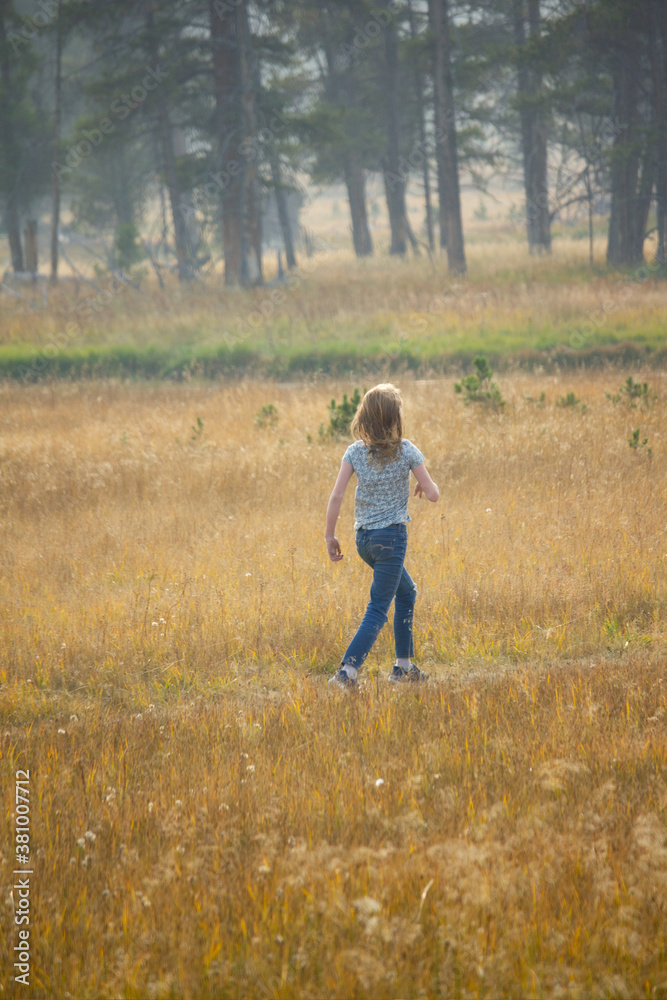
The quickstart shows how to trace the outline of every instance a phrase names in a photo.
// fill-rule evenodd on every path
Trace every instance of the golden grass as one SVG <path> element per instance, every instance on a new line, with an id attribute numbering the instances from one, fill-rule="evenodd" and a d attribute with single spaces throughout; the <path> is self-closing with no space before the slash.
<path id="1" fill-rule="evenodd" d="M 660 397 L 650 409 L 615 406 L 605 397 L 622 379 L 614 373 L 560 379 L 520 376 L 499 380 L 508 404 L 502 415 L 484 414 L 455 398 L 451 381 L 403 384 L 409 434 L 423 450 L 443 496 L 438 507 L 413 501 L 407 564 L 420 590 L 415 623 L 419 662 L 434 678 L 424 690 L 387 691 L 391 637 L 380 636 L 357 697 L 331 696 L 325 683 L 363 611 L 370 576 L 353 551 L 350 494 L 345 501 L 339 535 L 347 558 L 329 565 L 322 538 L 325 506 L 344 445 L 317 441 L 328 400 L 348 385 L 75 383 L 0 389 L 0 569 L 0 688 L 2 785 L 7 791 L 2 856 L 8 873 L 13 867 L 13 773 L 30 768 L 34 865 L 32 989 L 33 996 L 664 996 L 667 829 L 665 646 L 665 376 L 647 376 Z M 3 996 L 28 995 L 14 980 L 9 948 L 0 963 Z M 252 417 L 269 401 L 279 409 L 275 428 L 257 428 Z M 14 945 L 13 911 L 8 900 L 0 911 L 3 939 Z M 571 389 L 587 406 L 585 413 L 554 406 Z M 636 426 L 653 450 L 634 452 L 626 441 Z"/>

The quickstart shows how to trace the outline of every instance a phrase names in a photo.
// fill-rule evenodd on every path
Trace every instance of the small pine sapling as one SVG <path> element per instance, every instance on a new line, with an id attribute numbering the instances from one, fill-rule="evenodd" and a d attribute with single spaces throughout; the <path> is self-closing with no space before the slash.
<path id="1" fill-rule="evenodd" d="M 342 402 L 337 404 L 334 398 L 327 408 L 330 414 L 328 428 L 322 423 L 319 430 L 320 439 L 327 439 L 345 437 L 349 435 L 352 422 L 362 398 L 359 389 L 355 389 L 349 400 L 347 394 L 343 394 Z"/>
<path id="2" fill-rule="evenodd" d="M 648 443 L 648 438 L 644 437 L 640 442 L 640 429 L 636 428 L 632 432 L 631 436 L 628 440 L 629 447 L 634 451 L 638 453 L 643 449 L 646 448 L 645 454 L 649 456 L 653 453 L 650 447 L 646 447 Z"/>
<path id="3" fill-rule="evenodd" d="M 203 442 L 205 440 L 204 429 L 204 423 L 201 417 L 197 415 L 196 424 L 191 426 L 191 434 L 190 441 L 195 444 Z"/>
<path id="4" fill-rule="evenodd" d="M 556 402 L 556 406 L 562 408 L 568 408 L 574 410 L 579 409 L 582 414 L 586 411 L 586 404 L 582 404 L 581 401 L 574 392 L 570 391 L 565 396 L 561 396 Z"/>
<path id="5" fill-rule="evenodd" d="M 635 408 L 638 402 L 647 407 L 651 405 L 657 398 L 657 394 L 652 391 L 646 382 L 635 382 L 631 374 L 619 389 L 618 393 L 614 394 L 606 393 L 606 397 L 615 404 L 624 403 L 631 408 Z"/>
<path id="6" fill-rule="evenodd" d="M 480 403 L 490 408 L 499 410 L 506 405 L 496 383 L 492 381 L 493 372 L 484 356 L 477 356 L 474 360 L 475 373 L 462 377 L 461 382 L 455 383 L 454 388 L 456 393 L 462 395 L 465 404 L 474 403 Z"/>
<path id="7" fill-rule="evenodd" d="M 279 420 L 279 416 L 277 408 L 272 402 L 268 404 L 263 404 L 261 408 L 254 418 L 255 425 L 260 428 L 271 427 L 275 426 Z"/>

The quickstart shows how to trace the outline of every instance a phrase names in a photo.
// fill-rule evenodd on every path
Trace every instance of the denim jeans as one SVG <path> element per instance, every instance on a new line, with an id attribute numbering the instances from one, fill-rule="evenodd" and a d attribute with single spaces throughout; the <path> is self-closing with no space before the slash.
<path id="1" fill-rule="evenodd" d="M 394 618 L 395 653 L 397 658 L 413 657 L 412 625 L 414 608 L 417 592 L 416 586 L 404 566 L 407 544 L 407 525 L 395 524 L 384 528 L 374 529 L 359 529 L 356 534 L 356 544 L 359 555 L 374 570 L 369 602 L 363 619 L 341 662 L 359 668 L 364 662 L 380 631 L 387 621 L 390 605 L 395 599 Z"/>

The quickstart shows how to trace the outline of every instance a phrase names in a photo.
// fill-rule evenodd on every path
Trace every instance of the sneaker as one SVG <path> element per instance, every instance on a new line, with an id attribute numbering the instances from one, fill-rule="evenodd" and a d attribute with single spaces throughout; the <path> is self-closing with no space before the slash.
<path id="1" fill-rule="evenodd" d="M 395 664 L 388 678 L 388 683 L 404 683 L 407 679 L 407 672 L 404 668 L 397 664 Z"/>
<path id="2" fill-rule="evenodd" d="M 337 687 L 342 689 L 349 690 L 357 686 L 357 680 L 350 677 L 342 667 L 337 673 L 328 680 L 328 686 L 333 688 Z"/>
<path id="3" fill-rule="evenodd" d="M 394 684 L 399 683 L 417 683 L 424 682 L 428 680 L 429 675 L 419 670 L 415 664 L 411 664 L 409 670 L 406 670 L 397 664 L 395 664 L 388 678 L 389 682 Z"/>
<path id="4" fill-rule="evenodd" d="M 419 683 L 428 681 L 429 675 L 419 670 L 415 664 L 412 663 L 407 674 L 407 681 L 411 683 Z"/>

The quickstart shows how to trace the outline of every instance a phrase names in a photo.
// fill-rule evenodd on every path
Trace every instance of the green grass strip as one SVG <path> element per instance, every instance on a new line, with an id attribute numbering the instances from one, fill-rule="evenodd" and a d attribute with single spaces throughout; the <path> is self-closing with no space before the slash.
<path id="1" fill-rule="evenodd" d="M 457 373 L 470 367 L 479 350 L 470 348 L 447 352 L 426 343 L 404 341 L 399 350 L 388 353 L 378 344 L 336 344 L 280 346 L 273 350 L 263 347 L 219 345 L 175 349 L 156 345 L 144 346 L 118 345 L 81 347 L 65 350 L 12 345 L 0 347 L 0 379 L 32 383 L 48 379 L 130 378 L 179 380 L 187 377 L 216 378 L 247 375 L 277 378 L 304 377 L 318 373 L 335 376 L 376 371 L 400 372 L 409 371 L 419 375 Z M 497 372 L 513 369 L 533 370 L 541 366 L 546 370 L 597 367 L 608 365 L 624 366 L 641 364 L 659 367 L 667 362 L 667 348 L 634 341 L 624 341 L 616 343 L 591 345 L 578 350 L 562 345 L 543 350 L 532 348 L 509 351 L 488 350 L 484 353 Z"/>

